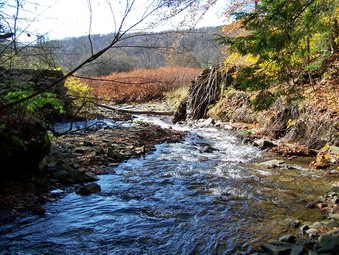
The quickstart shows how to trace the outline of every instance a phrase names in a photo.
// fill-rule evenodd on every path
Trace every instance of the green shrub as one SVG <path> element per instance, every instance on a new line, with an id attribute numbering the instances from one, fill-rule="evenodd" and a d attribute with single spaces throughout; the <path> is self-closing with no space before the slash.
<path id="1" fill-rule="evenodd" d="M 58 99 L 55 93 L 43 92 L 45 93 L 40 94 L 33 98 L 21 103 L 14 107 L 12 112 L 15 112 L 19 114 L 19 118 L 21 119 L 28 116 L 28 115 L 41 117 L 41 111 L 45 108 L 51 108 L 60 113 L 66 113 L 60 99 Z M 12 86 L 18 90 L 7 93 L 5 97 L 6 101 L 9 103 L 15 102 L 21 99 L 25 98 L 37 92 L 28 84 L 15 84 Z"/>

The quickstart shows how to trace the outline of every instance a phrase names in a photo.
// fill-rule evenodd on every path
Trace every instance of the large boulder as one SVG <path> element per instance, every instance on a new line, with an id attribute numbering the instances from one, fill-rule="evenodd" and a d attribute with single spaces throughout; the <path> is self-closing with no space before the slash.
<path id="1" fill-rule="evenodd" d="M 20 177 L 20 176 L 32 173 L 37 173 L 46 169 L 41 166 L 45 156 L 50 150 L 51 144 L 45 128 L 39 121 L 25 121 L 13 123 L 0 124 L 0 153 L 1 165 L 0 176 L 3 181 L 15 177 Z"/>

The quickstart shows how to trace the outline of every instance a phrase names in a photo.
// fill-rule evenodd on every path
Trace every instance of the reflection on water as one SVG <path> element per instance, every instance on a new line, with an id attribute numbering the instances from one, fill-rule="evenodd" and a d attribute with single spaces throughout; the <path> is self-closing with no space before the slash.
<path id="1" fill-rule="evenodd" d="M 73 122 L 57 123 L 53 125 L 53 128 L 56 132 L 61 133 L 72 130 L 73 131 L 83 129 L 85 128 L 102 129 L 109 127 L 110 128 L 115 128 L 119 126 L 129 126 L 132 124 L 126 122 L 109 120 L 110 119 L 103 119 L 101 120 L 97 120 L 77 121 Z"/>
<path id="2" fill-rule="evenodd" d="M 144 158 L 131 159 L 117 167 L 114 174 L 100 176 L 101 193 L 88 196 L 82 196 L 72 193 L 57 201 L 46 205 L 47 213 L 44 217 L 32 216 L 19 218 L 15 222 L 0 227 L 0 247 L 3 254 L 249 254 L 251 245 L 279 234 L 286 225 L 284 221 L 289 217 L 298 217 L 306 220 L 319 215 L 310 215 L 301 202 L 302 198 L 317 195 L 326 190 L 326 182 L 315 175 L 311 180 L 304 170 L 268 170 L 254 167 L 254 163 L 262 157 L 261 152 L 253 147 L 243 145 L 232 133 L 211 128 L 193 130 L 184 142 L 176 144 L 162 144 L 157 146 L 157 150 Z M 203 152 L 207 143 L 216 150 L 212 152 Z"/>

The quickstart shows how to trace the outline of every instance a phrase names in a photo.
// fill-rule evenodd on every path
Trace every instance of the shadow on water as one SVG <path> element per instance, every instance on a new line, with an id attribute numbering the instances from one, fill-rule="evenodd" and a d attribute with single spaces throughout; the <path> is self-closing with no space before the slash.
<path id="1" fill-rule="evenodd" d="M 256 148 L 244 145 L 230 132 L 211 128 L 194 129 L 182 143 L 157 145 L 155 152 L 143 158 L 131 159 L 119 165 L 112 174 L 100 176 L 101 193 L 83 197 L 72 192 L 59 200 L 46 205 L 47 213 L 44 217 L 31 216 L 19 218 L 14 222 L 0 227 L 0 243 L 2 254 L 250 254 L 251 247 L 264 240 L 277 237 L 286 227 L 288 218 L 298 218 L 302 220 L 310 220 L 320 216 L 316 211 L 306 210 L 303 199 L 316 197 L 327 188 L 326 180 L 316 175 L 311 175 L 303 169 L 264 169 L 257 166 L 256 162 L 264 157 Z"/>

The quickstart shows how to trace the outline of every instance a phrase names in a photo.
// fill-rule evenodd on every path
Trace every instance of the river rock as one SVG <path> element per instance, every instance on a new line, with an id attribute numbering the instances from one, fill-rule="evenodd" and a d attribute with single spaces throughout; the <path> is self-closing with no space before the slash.
<path id="1" fill-rule="evenodd" d="M 329 218 L 334 220 L 339 221 L 339 214 L 335 213 L 331 213 L 327 216 L 329 216 Z"/>
<path id="2" fill-rule="evenodd" d="M 206 146 L 204 146 L 200 149 L 199 150 L 200 153 L 211 153 L 215 151 L 216 151 L 218 150 L 208 145 Z"/>
<path id="3" fill-rule="evenodd" d="M 40 172 L 45 172 L 48 168 L 48 163 L 46 159 L 47 158 L 43 158 L 40 162 L 38 167 Z"/>
<path id="4" fill-rule="evenodd" d="M 204 162 L 209 160 L 209 158 L 204 156 L 202 156 L 198 158 L 198 162 Z"/>
<path id="5" fill-rule="evenodd" d="M 140 146 L 142 147 L 135 147 L 135 150 L 137 154 L 143 154 L 147 151 L 145 151 L 145 146 Z"/>
<path id="6" fill-rule="evenodd" d="M 325 197 L 324 195 L 325 199 L 330 200 L 332 200 L 334 203 L 337 199 L 338 197 L 339 199 L 339 187 L 332 187 L 330 191 L 326 192 Z"/>
<path id="7" fill-rule="evenodd" d="M 330 192 L 334 192 L 339 194 L 339 186 L 335 186 L 331 188 L 330 191 Z"/>
<path id="8" fill-rule="evenodd" d="M 72 169 L 68 171 L 69 175 L 69 176 L 72 180 L 72 182 L 76 183 L 80 183 L 85 181 L 85 173 L 77 169 Z"/>
<path id="9" fill-rule="evenodd" d="M 125 149 L 125 150 L 122 155 L 126 158 L 133 156 L 137 155 L 136 154 L 133 150 L 129 149 Z"/>
<path id="10" fill-rule="evenodd" d="M 68 177 L 68 172 L 65 170 L 61 170 L 59 171 L 58 171 L 54 174 L 54 178 L 60 180 L 60 179 L 64 179 L 64 178 Z"/>
<path id="11" fill-rule="evenodd" d="M 71 171 L 74 169 L 72 167 L 66 164 L 61 164 L 60 167 L 61 170 Z"/>
<path id="12" fill-rule="evenodd" d="M 316 242 L 314 239 L 307 239 L 299 238 L 296 243 L 296 245 L 302 245 L 304 246 L 306 250 L 310 250 L 315 246 Z"/>
<path id="13" fill-rule="evenodd" d="M 77 163 L 72 163 L 72 165 L 71 166 L 75 169 L 79 169 L 81 166 Z"/>
<path id="14" fill-rule="evenodd" d="M 323 226 L 324 226 L 324 223 L 320 222 L 314 222 L 310 227 L 310 228 L 319 229 Z"/>
<path id="15" fill-rule="evenodd" d="M 300 220 L 292 219 L 286 219 L 285 222 L 286 220 L 286 224 L 288 227 L 292 227 L 295 228 L 299 227 L 301 223 Z"/>
<path id="16" fill-rule="evenodd" d="M 339 147 L 337 146 L 330 146 L 328 151 L 332 154 L 333 154 L 337 156 L 339 156 Z"/>
<path id="17" fill-rule="evenodd" d="M 63 194 L 65 192 L 63 190 L 59 189 L 54 189 L 56 190 L 52 190 L 49 192 L 52 197 L 57 197 Z"/>
<path id="18" fill-rule="evenodd" d="M 242 144 L 254 145 L 252 144 L 254 144 L 254 140 L 252 138 L 248 137 L 244 137 L 242 140 Z"/>
<path id="19" fill-rule="evenodd" d="M 294 247 L 291 251 L 290 255 L 302 255 L 306 254 L 306 250 L 305 250 L 303 245 L 298 245 Z"/>
<path id="20" fill-rule="evenodd" d="M 40 207 L 35 207 L 33 210 L 33 214 L 41 216 L 45 215 L 46 211 L 47 210 L 43 207 L 39 206 Z"/>
<path id="21" fill-rule="evenodd" d="M 326 227 L 331 229 L 337 227 L 339 227 L 339 223 L 337 221 L 333 220 L 330 221 L 326 223 Z"/>
<path id="22" fill-rule="evenodd" d="M 77 153 L 82 154 L 89 150 L 90 149 L 85 146 L 80 146 L 76 148 L 75 148 L 74 152 Z"/>
<path id="23" fill-rule="evenodd" d="M 268 140 L 264 139 L 258 139 L 260 140 L 255 140 L 254 143 L 254 145 L 259 147 L 259 148 L 263 150 L 272 148 L 276 145 L 274 143 Z"/>
<path id="24" fill-rule="evenodd" d="M 206 119 L 199 119 L 197 124 L 195 125 L 198 127 L 209 127 L 214 125 L 215 124 L 215 120 L 213 118 L 210 118 Z"/>
<path id="25" fill-rule="evenodd" d="M 279 238 L 279 241 L 290 243 L 295 243 L 296 239 L 297 238 L 293 235 L 289 234 L 282 236 Z"/>
<path id="26" fill-rule="evenodd" d="M 320 236 L 319 240 L 319 244 L 316 250 L 316 252 L 320 253 L 339 254 L 339 230 L 334 230 Z"/>
<path id="27" fill-rule="evenodd" d="M 289 243 L 280 241 L 271 241 L 261 245 L 261 248 L 265 251 L 273 255 L 288 255 L 290 254 L 292 250 L 296 245 L 294 244 Z"/>
<path id="28" fill-rule="evenodd" d="M 306 234 L 308 234 L 311 238 L 319 236 L 318 231 L 318 229 L 314 228 L 308 228 L 310 229 L 306 230 Z"/>
<path id="29" fill-rule="evenodd" d="M 115 151 L 112 147 L 108 147 L 107 152 L 107 156 L 113 159 L 117 159 L 124 160 L 126 159 L 126 156 L 122 154 L 117 151 Z"/>
<path id="30" fill-rule="evenodd" d="M 99 146 L 95 146 L 94 148 L 93 146 L 93 151 L 97 152 L 96 153 L 96 154 L 100 155 L 98 154 L 103 154 L 104 152 L 103 148 Z"/>
<path id="31" fill-rule="evenodd" d="M 77 188 L 75 192 L 80 195 L 88 195 L 94 193 L 98 193 L 102 190 L 101 189 L 100 185 L 99 185 L 95 183 L 90 183 L 92 184 L 88 184 Z"/>
<path id="32" fill-rule="evenodd" d="M 307 225 L 303 225 L 299 228 L 301 231 L 301 233 L 305 233 L 309 228 L 309 226 Z"/>
<path id="33" fill-rule="evenodd" d="M 88 172 L 84 172 L 84 180 L 88 182 L 94 181 L 98 181 L 100 179 L 98 178 L 93 174 Z"/>
<path id="34" fill-rule="evenodd" d="M 286 165 L 284 161 L 280 160 L 270 160 L 268 161 L 267 161 L 259 163 L 259 165 L 262 165 L 267 167 L 270 168 L 284 167 Z"/>

